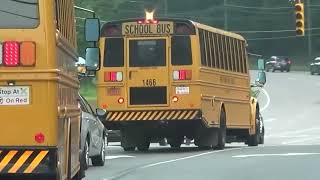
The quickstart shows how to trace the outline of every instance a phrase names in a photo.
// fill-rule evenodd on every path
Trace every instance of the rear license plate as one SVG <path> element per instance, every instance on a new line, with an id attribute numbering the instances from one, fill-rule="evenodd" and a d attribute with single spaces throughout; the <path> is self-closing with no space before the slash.
<path id="1" fill-rule="evenodd" d="M 28 86 L 0 86 L 0 106 L 21 105 L 29 105 L 30 103 L 30 87 Z"/>

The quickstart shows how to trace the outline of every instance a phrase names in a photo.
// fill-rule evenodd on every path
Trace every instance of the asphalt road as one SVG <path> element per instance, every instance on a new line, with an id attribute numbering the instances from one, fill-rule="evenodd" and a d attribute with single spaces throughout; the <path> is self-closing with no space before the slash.
<path id="1" fill-rule="evenodd" d="M 312 76 L 307 73 L 297 72 L 292 72 L 288 73 L 268 73 L 268 81 L 265 89 L 265 93 L 260 94 L 260 100 L 266 127 L 266 137 L 264 146 L 254 147 L 249 147 L 240 143 L 229 144 L 225 150 L 221 151 L 208 150 L 202 151 L 198 150 L 195 146 L 184 146 L 178 151 L 171 150 L 169 147 L 160 147 L 156 144 L 152 144 L 150 151 L 146 153 L 136 152 L 126 153 L 115 143 L 107 148 L 107 161 L 105 167 L 90 167 L 86 173 L 86 180 L 109 180 L 113 179 L 130 180 L 154 180 L 173 179 L 177 180 L 206 179 L 229 180 L 246 180 L 250 179 L 267 180 L 316 180 L 320 179 L 320 173 L 319 169 L 320 161 L 320 98 L 319 94 L 320 86 L 320 76 Z"/>

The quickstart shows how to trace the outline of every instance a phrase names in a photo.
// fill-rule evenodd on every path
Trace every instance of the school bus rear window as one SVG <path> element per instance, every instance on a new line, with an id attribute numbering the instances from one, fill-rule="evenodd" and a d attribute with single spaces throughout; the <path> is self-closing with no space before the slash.
<path id="1" fill-rule="evenodd" d="M 130 67 L 143 67 L 162 66 L 166 66 L 166 49 L 165 51 L 166 45 L 166 41 L 163 39 L 158 39 L 156 40 L 130 40 L 129 46 L 129 61 Z"/>
<path id="2" fill-rule="evenodd" d="M 171 56 L 172 65 L 191 65 L 192 63 L 192 59 L 191 44 L 190 37 L 188 36 L 173 36 L 171 42 L 172 40 L 172 58 Z"/>
<path id="3" fill-rule="evenodd" d="M 22 0 L 18 1 L 8 0 L 1 0 L 0 15 L 0 28 L 34 28 L 38 26 L 39 24 L 39 19 L 38 0 Z"/>
<path id="4" fill-rule="evenodd" d="M 124 42 L 123 38 L 111 38 L 105 40 L 105 54 L 104 63 L 104 67 L 123 67 L 124 65 Z"/>

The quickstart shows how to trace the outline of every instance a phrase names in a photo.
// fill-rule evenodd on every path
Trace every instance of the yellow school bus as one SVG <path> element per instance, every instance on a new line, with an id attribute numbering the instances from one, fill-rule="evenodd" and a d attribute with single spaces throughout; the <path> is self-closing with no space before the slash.
<path id="1" fill-rule="evenodd" d="M 99 107 L 106 110 L 105 124 L 108 129 L 121 130 L 121 144 L 125 151 L 133 151 L 136 147 L 141 151 L 148 150 L 150 143 L 166 137 L 172 148 L 179 148 L 186 137 L 194 140 L 195 145 L 204 148 L 212 148 L 223 149 L 226 142 L 245 142 L 251 146 L 255 146 L 263 142 L 264 128 L 257 100 L 250 95 L 250 80 L 245 39 L 239 35 L 185 19 L 160 19 L 148 18 L 149 14 L 146 19 L 134 19 L 104 23 L 101 29 L 100 46 L 100 70 L 97 74 L 97 103 Z"/>
<path id="2" fill-rule="evenodd" d="M 79 173 L 80 165 L 79 161 L 80 113 L 77 100 L 79 85 L 75 63 L 77 59 L 76 46 L 76 38 L 73 1 L 69 0 L 23 0 L 19 1 L 9 0 L 1 0 L 0 21 L 0 112 L 0 180 L 9 177 L 25 179 L 32 177 L 31 179 L 57 179 L 61 180 L 70 179 L 81 179 Z"/>

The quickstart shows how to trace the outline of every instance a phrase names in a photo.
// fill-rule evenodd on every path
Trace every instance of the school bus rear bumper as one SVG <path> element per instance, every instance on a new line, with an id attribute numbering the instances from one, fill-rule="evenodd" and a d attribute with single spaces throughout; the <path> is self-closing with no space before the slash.
<path id="1" fill-rule="evenodd" d="M 109 122 L 114 122 L 133 121 L 160 121 L 181 120 L 193 120 L 200 119 L 201 117 L 201 112 L 198 108 L 193 110 L 144 110 L 124 111 L 109 111 L 107 112 L 106 121 Z"/>
<path id="2" fill-rule="evenodd" d="M 39 175 L 54 176 L 57 174 L 57 150 L 54 148 L 20 148 L 0 147 L 0 177 L 21 176 L 25 177 L 30 176 L 35 176 Z"/>

